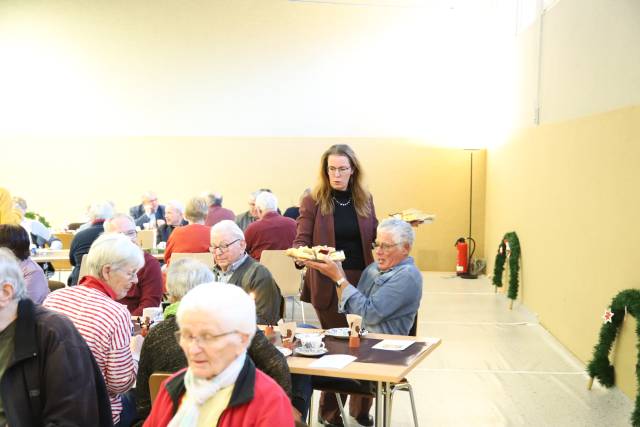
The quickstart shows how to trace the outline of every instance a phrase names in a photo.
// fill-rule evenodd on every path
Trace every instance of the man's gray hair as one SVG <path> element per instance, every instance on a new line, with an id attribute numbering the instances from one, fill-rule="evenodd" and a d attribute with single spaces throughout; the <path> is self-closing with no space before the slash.
<path id="1" fill-rule="evenodd" d="M 92 220 L 101 219 L 107 219 L 111 218 L 114 214 L 114 208 L 111 202 L 107 201 L 102 201 L 100 202 L 96 202 L 91 204 L 88 211 L 89 218 Z"/>
<path id="2" fill-rule="evenodd" d="M 185 313 L 194 311 L 207 313 L 214 317 L 222 331 L 237 331 L 249 336 L 248 344 L 256 332 L 256 310 L 254 301 L 241 287 L 231 284 L 215 282 L 208 282 L 197 286 L 187 293 L 181 301 L 176 314 L 178 324 L 180 324 Z"/>
<path id="3" fill-rule="evenodd" d="M 278 207 L 278 202 L 277 198 L 273 193 L 269 192 L 261 192 L 256 198 L 255 202 L 255 206 L 263 212 L 272 211 L 277 211 Z"/>
<path id="4" fill-rule="evenodd" d="M 167 271 L 167 277 L 166 284 L 169 295 L 178 300 L 182 299 L 184 295 L 196 286 L 204 283 L 213 282 L 215 278 L 213 273 L 204 263 L 192 258 L 183 258 L 171 263 Z"/>
<path id="5" fill-rule="evenodd" d="M 103 225 L 105 232 L 119 232 L 118 228 L 115 224 L 116 221 L 122 220 L 126 220 L 130 222 L 135 227 L 135 222 L 133 218 L 129 215 L 124 213 L 116 213 L 110 218 L 105 221 Z"/>
<path id="6" fill-rule="evenodd" d="M 145 192 L 144 192 L 141 197 L 141 198 L 143 202 L 149 200 L 157 199 L 157 196 L 155 192 L 150 190 Z"/>
<path id="7" fill-rule="evenodd" d="M 167 202 L 165 206 L 168 207 L 172 207 L 178 211 L 180 212 L 180 214 L 184 215 L 185 209 L 184 204 L 176 200 L 169 200 L 171 201 Z"/>
<path id="8" fill-rule="evenodd" d="M 214 233 L 229 233 L 235 239 L 239 239 L 244 240 L 244 233 L 234 221 L 228 220 L 222 220 L 214 225 L 211 229 L 211 240 L 213 240 Z"/>
<path id="9" fill-rule="evenodd" d="M 223 199 L 222 195 L 218 193 L 208 192 L 209 193 L 204 193 L 202 197 L 206 199 L 209 206 L 221 206 L 222 204 Z"/>
<path id="10" fill-rule="evenodd" d="M 22 271 L 18 260 L 10 249 L 3 247 L 0 250 L 0 285 L 9 284 L 13 287 L 14 293 L 13 299 L 18 300 L 27 298 L 27 291 Z"/>
<path id="11" fill-rule="evenodd" d="M 387 218 L 380 222 L 377 228 L 378 232 L 385 231 L 392 234 L 394 242 L 398 244 L 407 244 L 412 247 L 415 239 L 415 233 L 412 226 L 407 222 L 400 219 L 392 218 Z"/>
<path id="12" fill-rule="evenodd" d="M 106 265 L 110 265 L 114 268 L 118 268 L 131 267 L 137 269 L 144 267 L 144 257 L 141 249 L 126 236 L 119 233 L 103 233 L 92 244 L 86 257 L 87 269 L 89 275 L 102 279 L 102 268 Z"/>

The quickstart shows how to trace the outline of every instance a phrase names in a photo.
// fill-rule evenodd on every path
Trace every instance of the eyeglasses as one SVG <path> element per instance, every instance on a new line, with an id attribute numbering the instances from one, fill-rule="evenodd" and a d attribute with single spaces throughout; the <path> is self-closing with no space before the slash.
<path id="1" fill-rule="evenodd" d="M 373 242 L 372 245 L 372 249 L 375 250 L 379 248 L 383 251 L 388 251 L 392 248 L 400 244 L 397 243 L 393 244 L 381 243 Z"/>
<path id="2" fill-rule="evenodd" d="M 129 230 L 121 233 L 128 237 L 133 238 L 137 237 L 137 230 L 133 229 Z"/>
<path id="3" fill-rule="evenodd" d="M 210 253 L 215 253 L 216 250 L 220 250 L 221 253 L 228 251 L 229 247 L 235 243 L 242 240 L 243 239 L 237 239 L 229 243 L 223 243 L 218 246 L 212 245 L 209 249 Z"/>
<path id="4" fill-rule="evenodd" d="M 337 168 L 332 166 L 329 166 L 327 169 L 329 174 L 335 175 L 337 174 L 342 175 L 348 172 L 351 168 L 352 167 L 341 167 Z"/>
<path id="5" fill-rule="evenodd" d="M 233 334 L 239 332 L 235 330 L 216 335 L 206 333 L 199 335 L 186 334 L 182 334 L 179 330 L 174 333 L 176 339 L 179 344 L 189 346 L 195 342 L 199 347 L 204 347 L 211 346 L 221 338 L 228 335 Z"/>
<path id="6" fill-rule="evenodd" d="M 122 269 L 118 269 L 116 270 L 120 271 L 126 275 L 129 279 L 130 280 L 134 280 L 137 276 L 137 270 L 133 270 L 132 272 L 128 272 Z"/>

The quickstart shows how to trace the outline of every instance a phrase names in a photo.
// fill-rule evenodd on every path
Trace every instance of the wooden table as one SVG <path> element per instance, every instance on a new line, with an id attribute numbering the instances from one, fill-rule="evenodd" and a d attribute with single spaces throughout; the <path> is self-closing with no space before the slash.
<path id="1" fill-rule="evenodd" d="M 343 369 L 314 368 L 310 366 L 317 358 L 291 356 L 287 357 L 290 373 L 299 374 L 373 381 L 377 383 L 376 391 L 375 410 L 376 414 L 375 421 L 376 426 L 389 426 L 390 390 L 391 384 L 400 383 L 407 375 L 411 371 L 441 343 L 441 339 L 437 338 L 416 337 L 380 334 L 369 333 L 366 337 L 379 339 L 412 340 L 428 343 L 428 347 L 411 361 L 409 365 L 402 365 L 375 363 L 352 362 Z M 298 329 L 296 333 L 322 333 L 320 329 Z"/>

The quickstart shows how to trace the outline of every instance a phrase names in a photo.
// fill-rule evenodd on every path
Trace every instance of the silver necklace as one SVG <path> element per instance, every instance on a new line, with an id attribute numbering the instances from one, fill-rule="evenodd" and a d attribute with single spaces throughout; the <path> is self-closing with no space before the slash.
<path id="1" fill-rule="evenodd" d="M 334 197 L 332 197 L 335 203 L 336 203 L 340 206 L 345 207 L 349 205 L 350 205 L 352 199 L 350 198 L 345 202 L 341 202 Z"/>

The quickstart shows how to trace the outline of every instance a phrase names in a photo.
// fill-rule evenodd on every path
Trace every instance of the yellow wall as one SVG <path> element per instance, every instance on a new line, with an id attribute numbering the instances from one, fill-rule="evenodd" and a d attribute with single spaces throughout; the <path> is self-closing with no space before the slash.
<path id="1" fill-rule="evenodd" d="M 514 229 L 518 233 L 522 248 L 521 301 L 538 314 L 542 324 L 584 362 L 589 361 L 602 323 L 601 317 L 613 296 L 620 290 L 640 286 L 637 270 L 640 201 L 636 196 L 640 182 L 637 161 L 640 156 L 640 106 L 557 124 L 547 125 L 522 131 L 507 145 L 489 152 L 487 162 L 487 253 L 494 253 L 503 234 Z M 630 395 L 635 391 L 635 376 L 618 375 L 619 383 Z M 636 357 L 632 340 L 619 352 L 619 357 Z"/>
<path id="2" fill-rule="evenodd" d="M 3 140 L 12 147 L 20 147 L 21 153 L 39 153 L 47 158 L 46 163 L 28 172 L 21 160 L 3 165 L 0 181 L 15 194 L 25 197 L 32 209 L 43 214 L 57 227 L 82 218 L 85 207 L 93 201 L 104 199 L 113 200 L 120 212 L 137 203 L 139 195 L 147 189 L 154 189 L 164 201 L 175 198 L 183 201 L 204 191 L 219 190 L 224 196 L 224 205 L 239 213 L 247 209 L 246 200 L 249 193 L 260 187 L 270 187 L 279 198 L 281 207 L 285 208 L 296 203 L 301 192 L 315 183 L 321 153 L 333 143 L 348 143 L 354 148 L 364 167 L 366 181 L 374 197 L 378 218 L 411 207 L 438 215 L 435 223 L 419 227 L 414 255 L 422 269 L 453 271 L 455 263 L 454 240 L 468 233 L 469 153 L 463 150 L 429 147 L 417 141 L 398 139 L 278 138 L 131 137 L 127 138 L 45 138 L 41 139 L 7 138 Z M 483 249 L 484 181 L 484 151 L 474 153 L 474 237 L 478 239 L 480 257 Z"/>

